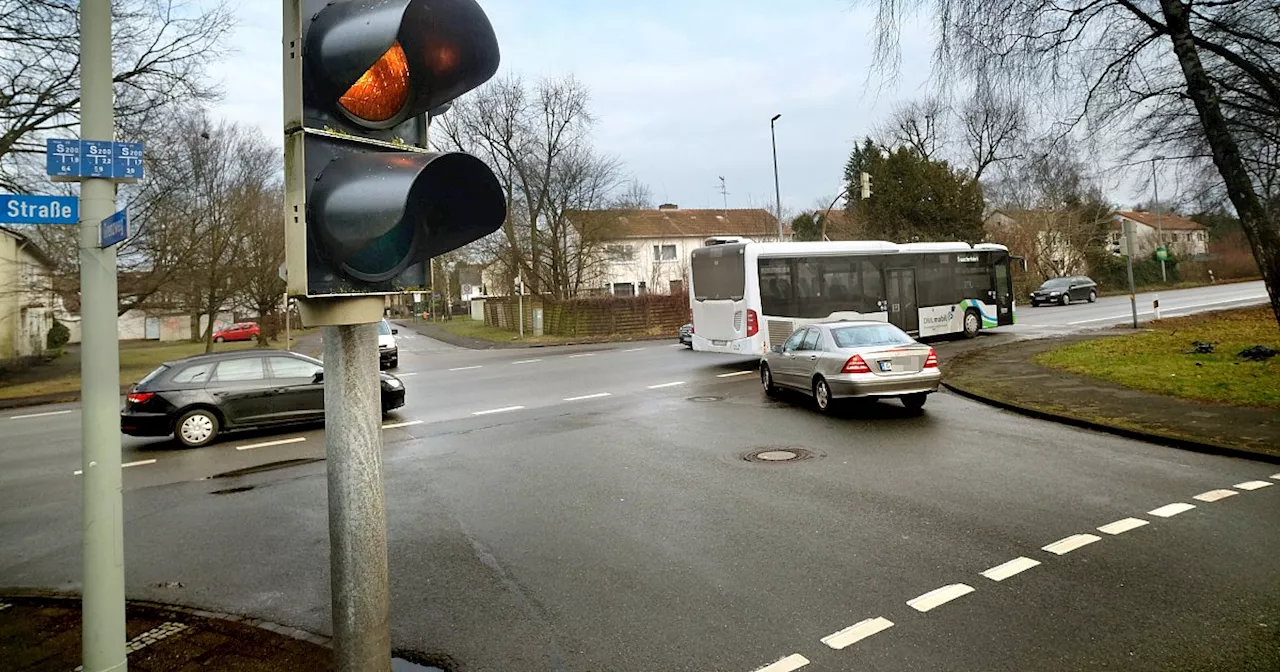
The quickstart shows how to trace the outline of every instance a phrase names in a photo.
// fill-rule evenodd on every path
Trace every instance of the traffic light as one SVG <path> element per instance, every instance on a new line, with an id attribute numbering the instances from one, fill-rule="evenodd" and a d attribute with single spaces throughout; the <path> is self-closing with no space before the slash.
<path id="1" fill-rule="evenodd" d="M 424 286 L 426 261 L 498 230 L 506 216 L 505 196 L 493 172 L 480 160 L 467 154 L 430 152 L 426 148 L 429 117 L 495 75 L 501 57 L 489 18 L 474 0 L 286 0 L 284 21 L 287 272 L 289 294 L 311 298 L 387 294 Z"/>
<path id="2" fill-rule="evenodd" d="M 870 173 L 865 172 L 861 172 L 861 199 L 866 200 L 872 196 L 872 177 Z"/>

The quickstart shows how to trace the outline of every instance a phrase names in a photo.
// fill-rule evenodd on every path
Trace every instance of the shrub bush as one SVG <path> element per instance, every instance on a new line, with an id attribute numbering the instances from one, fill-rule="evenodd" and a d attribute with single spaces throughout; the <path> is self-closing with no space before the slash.
<path id="1" fill-rule="evenodd" d="M 69 343 L 70 337 L 70 331 L 64 324 L 55 319 L 48 333 L 46 344 L 49 349 L 54 350 L 59 350 Z"/>

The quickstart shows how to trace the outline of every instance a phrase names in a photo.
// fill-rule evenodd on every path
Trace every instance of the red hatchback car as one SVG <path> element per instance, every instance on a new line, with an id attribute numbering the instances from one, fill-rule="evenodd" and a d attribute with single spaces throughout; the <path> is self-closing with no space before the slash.
<path id="1" fill-rule="evenodd" d="M 247 322 L 245 323 L 238 323 L 217 331 L 213 335 L 213 340 L 219 343 L 224 342 L 243 341 L 254 340 L 260 335 L 260 329 L 258 324 L 253 322 Z"/>

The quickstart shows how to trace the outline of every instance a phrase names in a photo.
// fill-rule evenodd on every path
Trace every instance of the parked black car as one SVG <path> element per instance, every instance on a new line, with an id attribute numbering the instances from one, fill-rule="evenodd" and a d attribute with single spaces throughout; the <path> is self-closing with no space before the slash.
<path id="1" fill-rule="evenodd" d="M 270 350 L 247 350 L 198 356 L 162 365 L 137 384 L 128 396 L 121 417 L 121 432 L 133 436 L 173 436 L 186 447 L 199 447 L 211 443 L 221 432 L 268 426 L 322 421 L 324 414 L 323 364 L 317 360 L 293 352 Z M 404 405 L 405 393 L 402 382 L 391 374 L 380 373 L 382 408 L 384 413 Z"/>
<path id="2" fill-rule="evenodd" d="M 679 331 L 679 342 L 691 348 L 693 347 L 692 339 L 693 329 L 693 325 L 690 323 L 682 326 Z"/>
<path id="3" fill-rule="evenodd" d="M 1086 300 L 1091 303 L 1096 301 L 1098 294 L 1096 282 L 1085 276 L 1071 276 L 1049 279 L 1029 296 L 1033 307 L 1043 304 L 1057 303 L 1065 306 L 1073 301 Z"/>

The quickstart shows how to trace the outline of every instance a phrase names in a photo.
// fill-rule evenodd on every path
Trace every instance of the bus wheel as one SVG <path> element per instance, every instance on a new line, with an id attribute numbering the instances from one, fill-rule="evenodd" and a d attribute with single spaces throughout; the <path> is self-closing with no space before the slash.
<path id="1" fill-rule="evenodd" d="M 965 338 L 971 339 L 977 337 L 981 328 L 981 320 L 977 311 L 973 309 L 969 309 L 965 314 L 964 321 L 964 334 Z"/>
<path id="2" fill-rule="evenodd" d="M 777 395 L 777 389 L 772 378 L 771 371 L 767 364 L 762 364 L 760 372 L 761 383 L 765 394 L 770 397 Z"/>
<path id="3" fill-rule="evenodd" d="M 834 403 L 828 383 L 823 378 L 819 377 L 814 383 L 813 394 L 816 406 L 820 412 L 829 413 L 833 410 Z"/>

